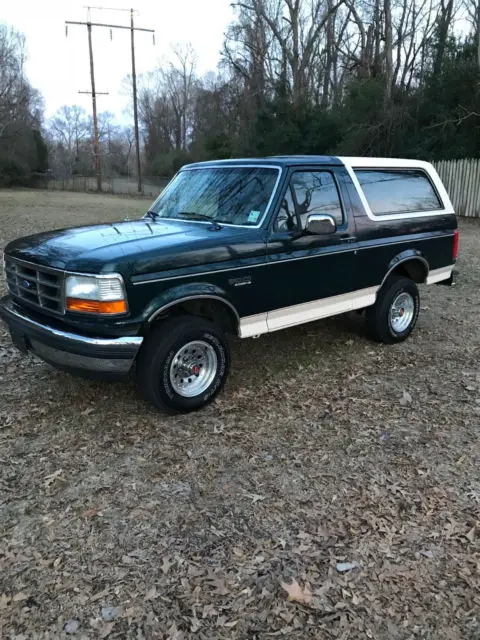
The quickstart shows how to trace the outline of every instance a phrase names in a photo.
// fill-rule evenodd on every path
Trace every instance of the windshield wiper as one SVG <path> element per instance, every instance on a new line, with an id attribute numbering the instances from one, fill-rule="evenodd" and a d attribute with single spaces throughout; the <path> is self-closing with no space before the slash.
<path id="1" fill-rule="evenodd" d="M 218 221 L 206 215 L 194 212 L 181 212 L 177 215 L 188 219 L 197 220 L 205 220 L 211 223 L 212 229 L 217 231 L 222 229 L 222 228 Z"/>
<path id="2" fill-rule="evenodd" d="M 195 212 L 181 211 L 183 212 L 178 212 L 175 216 L 164 218 L 173 220 L 185 218 L 185 219 L 200 220 L 204 220 L 210 222 L 215 228 L 221 228 L 217 221 L 210 217 L 206 215 Z M 153 219 L 154 220 L 160 217 L 160 213 L 153 210 L 149 210 L 145 215 Z"/>
<path id="3" fill-rule="evenodd" d="M 177 217 L 182 218 L 182 217 L 194 219 L 205 220 L 210 222 L 215 223 L 215 220 L 211 218 L 212 217 L 199 213 L 195 212 L 183 211 L 182 211 L 177 213 L 175 217 Z"/>

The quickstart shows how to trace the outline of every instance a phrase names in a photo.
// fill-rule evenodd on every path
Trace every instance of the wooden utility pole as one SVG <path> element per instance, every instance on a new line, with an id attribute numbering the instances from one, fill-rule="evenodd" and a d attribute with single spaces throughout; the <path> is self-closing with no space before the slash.
<path id="1" fill-rule="evenodd" d="M 94 67 L 91 28 L 91 23 L 87 23 L 88 39 L 89 47 L 90 69 L 92 100 L 93 123 L 94 133 L 94 147 L 95 169 L 97 181 L 97 191 L 102 191 L 101 169 L 99 147 L 98 122 L 97 117 L 96 97 L 95 88 Z"/>
<path id="2" fill-rule="evenodd" d="M 96 97 L 100 95 L 109 95 L 109 92 L 98 92 L 94 88 L 90 91 L 78 91 L 79 94 L 86 94 L 92 96 L 93 123 L 94 127 L 94 149 L 95 171 L 97 182 L 97 191 L 102 191 L 101 162 L 100 145 L 98 127 L 98 121 L 96 107 Z M 93 59 L 92 64 L 93 66 Z"/>
<path id="3" fill-rule="evenodd" d="M 138 188 L 138 192 L 142 193 L 142 181 L 141 168 L 140 149 L 138 119 L 137 94 L 136 80 L 135 57 L 134 34 L 135 30 L 134 25 L 134 10 L 130 8 L 131 27 L 130 25 L 131 35 L 131 51 L 132 73 L 133 104 L 134 114 L 134 123 L 136 147 L 137 168 Z"/>
<path id="4" fill-rule="evenodd" d="M 130 11 L 130 26 L 88 22 L 81 22 L 67 21 L 66 24 L 83 25 L 87 25 L 89 33 L 90 61 L 92 84 L 92 97 L 94 125 L 94 130 L 97 131 L 96 137 L 98 146 L 98 132 L 96 122 L 96 105 L 93 70 L 93 60 L 91 42 L 91 26 L 109 28 L 110 30 L 115 29 L 130 29 L 131 35 L 131 51 L 132 73 L 133 105 L 136 149 L 137 165 L 138 187 L 138 192 L 142 192 L 141 160 L 140 155 L 140 147 L 138 121 L 137 89 L 136 84 L 135 53 L 135 44 L 134 35 L 135 31 L 148 32 L 154 34 L 154 29 L 139 28 L 134 26 L 134 9 L 116 9 L 101 7 L 87 7 L 89 11 L 92 9 L 105 9 L 113 11 Z"/>
<path id="5" fill-rule="evenodd" d="M 79 93 L 90 93 L 92 97 L 93 128 L 94 132 L 94 151 L 95 171 L 97 183 L 97 191 L 102 192 L 102 186 L 100 154 L 97 111 L 96 98 L 97 95 L 108 95 L 104 92 L 100 92 L 97 94 L 95 87 L 94 65 L 91 26 L 91 22 L 82 23 L 66 21 L 66 25 L 71 24 L 79 24 L 87 26 L 89 53 L 91 88 L 91 92 L 85 92 L 79 91 Z"/>

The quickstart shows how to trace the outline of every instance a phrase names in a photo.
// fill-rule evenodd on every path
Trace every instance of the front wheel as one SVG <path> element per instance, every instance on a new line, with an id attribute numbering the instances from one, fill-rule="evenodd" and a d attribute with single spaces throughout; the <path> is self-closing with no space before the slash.
<path id="1" fill-rule="evenodd" d="M 420 299 L 417 284 L 410 279 L 402 276 L 391 276 L 384 284 L 378 293 L 376 303 L 366 310 L 366 324 L 367 334 L 374 340 L 388 344 L 400 342 L 406 339 L 412 332 L 417 321 L 420 308 Z"/>
<path id="2" fill-rule="evenodd" d="M 218 326 L 206 319 L 193 316 L 182 316 L 169 319 L 158 325 L 145 340 L 137 360 L 137 377 L 140 390 L 145 397 L 160 409 L 172 412 L 187 412 L 200 409 L 211 401 L 224 386 L 230 366 L 230 354 L 226 337 Z"/>

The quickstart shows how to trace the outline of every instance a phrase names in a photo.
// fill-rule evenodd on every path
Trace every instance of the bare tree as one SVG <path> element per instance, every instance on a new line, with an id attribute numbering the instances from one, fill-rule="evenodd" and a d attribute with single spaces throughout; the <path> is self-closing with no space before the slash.
<path id="1" fill-rule="evenodd" d="M 0 25 L 0 136 L 0 140 L 10 125 L 16 120 L 19 111 L 25 104 L 28 87 L 24 75 L 24 59 L 25 39 L 23 35 L 5 25 Z"/>
<path id="2" fill-rule="evenodd" d="M 437 41 L 433 66 L 433 71 L 434 75 L 438 75 L 440 73 L 444 58 L 447 41 L 454 15 L 454 0 L 440 0 L 439 11 L 437 22 Z"/>
<path id="3" fill-rule="evenodd" d="M 158 154 L 166 154 L 172 151 L 179 152 L 186 152 L 190 146 L 194 126 L 195 98 L 198 82 L 195 71 L 196 57 L 191 45 L 187 45 L 183 48 L 178 45 L 173 48 L 172 59 L 163 67 L 156 70 L 140 79 L 139 105 L 140 109 L 140 117 L 145 134 L 147 156 L 151 159 Z"/>
<path id="4" fill-rule="evenodd" d="M 180 142 L 181 149 L 186 150 L 188 145 L 189 130 L 191 126 L 191 119 L 193 111 L 193 107 L 196 78 L 195 70 L 196 64 L 196 55 L 190 43 L 182 47 L 178 44 L 173 47 L 174 59 L 170 64 L 169 72 L 166 77 L 171 91 L 171 98 L 177 109 L 181 122 Z"/>
<path id="5" fill-rule="evenodd" d="M 319 94 L 314 77 L 318 77 L 314 69 L 329 67 L 327 74 L 332 71 L 331 56 L 325 60 L 325 43 L 327 30 L 332 28 L 334 15 L 345 0 L 331 0 L 326 4 L 321 0 L 249 0 L 235 3 L 240 19 L 228 33 L 224 49 L 224 59 L 229 63 L 248 80 L 253 76 L 249 71 L 254 70 L 257 77 L 264 79 L 263 85 L 267 91 L 279 85 L 290 95 L 295 103 L 317 98 Z M 330 41 L 330 54 L 334 48 Z M 268 78 L 268 86 L 264 81 Z M 325 87 L 330 83 L 326 80 Z"/>
<path id="6" fill-rule="evenodd" d="M 477 61 L 480 68 L 480 0 L 464 0 L 464 7 L 466 11 L 467 18 L 471 25 L 472 25 L 473 35 L 474 36 L 477 48 Z"/>
<path id="7" fill-rule="evenodd" d="M 383 9 L 384 13 L 385 33 L 385 96 L 388 102 L 390 101 L 393 81 L 393 42 L 392 19 L 392 15 L 391 0 L 384 0 Z"/>
<path id="8" fill-rule="evenodd" d="M 41 147 L 43 143 L 41 132 L 41 124 L 43 112 L 43 102 L 40 95 L 31 86 L 24 73 L 25 50 L 25 39 L 22 34 L 4 24 L 0 24 L 0 180 L 6 177 L 27 176 L 46 162 L 46 158 L 40 162 Z"/>
<path id="9" fill-rule="evenodd" d="M 57 171 L 61 169 L 62 175 L 69 177 L 75 172 L 86 173 L 91 167 L 91 160 L 90 156 L 92 151 L 91 144 L 91 122 L 86 110 L 77 105 L 68 106 L 66 105 L 61 107 L 49 121 L 48 128 L 52 145 L 52 149 Z"/>

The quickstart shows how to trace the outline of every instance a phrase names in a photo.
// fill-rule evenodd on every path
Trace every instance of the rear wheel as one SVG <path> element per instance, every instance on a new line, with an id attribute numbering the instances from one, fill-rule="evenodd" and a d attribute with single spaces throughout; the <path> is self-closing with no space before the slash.
<path id="1" fill-rule="evenodd" d="M 140 392 L 158 408 L 172 412 L 187 412 L 199 409 L 209 403 L 221 390 L 226 380 L 230 364 L 230 355 L 226 337 L 218 326 L 206 319 L 193 316 L 182 316 L 169 319 L 159 325 L 145 340 L 137 360 L 137 376 Z"/>
<path id="2" fill-rule="evenodd" d="M 410 279 L 402 276 L 390 276 L 378 292 L 376 303 L 366 310 L 366 327 L 368 335 L 374 340 L 389 344 L 403 341 L 411 334 L 417 321 L 420 308 L 420 299 L 417 284 Z"/>

